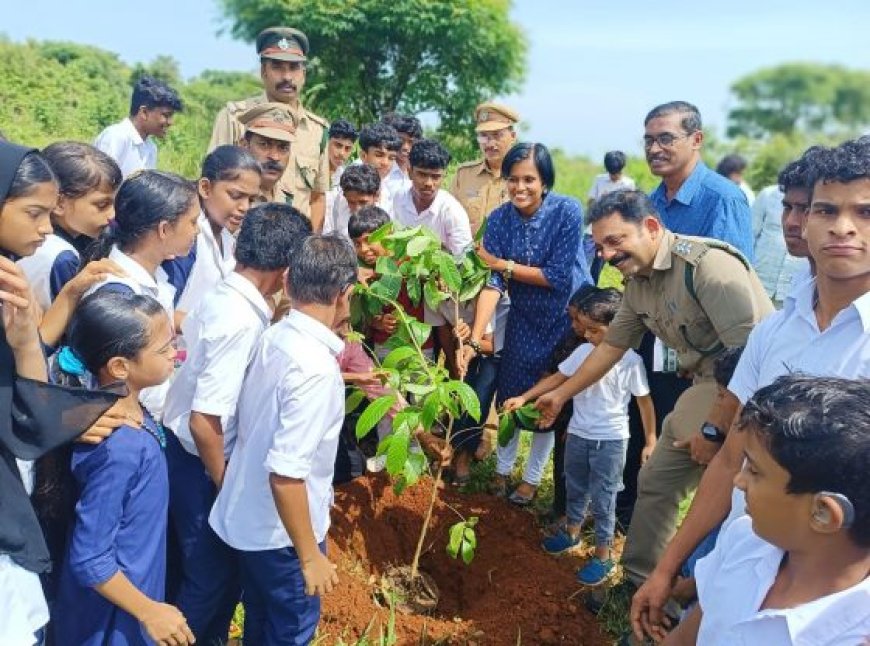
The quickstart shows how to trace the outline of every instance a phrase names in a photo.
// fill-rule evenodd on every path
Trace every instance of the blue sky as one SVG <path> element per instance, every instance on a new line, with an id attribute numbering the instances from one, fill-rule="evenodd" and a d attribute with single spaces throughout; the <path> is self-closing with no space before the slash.
<path id="1" fill-rule="evenodd" d="M 523 27 L 530 43 L 527 81 L 519 95 L 503 98 L 520 110 L 524 120 L 524 137 L 572 152 L 598 156 L 615 147 L 638 154 L 643 116 L 652 105 L 677 98 L 692 101 L 700 107 L 706 123 L 721 132 L 729 104 L 728 85 L 739 77 L 764 66 L 795 60 L 828 62 L 870 69 L 870 0 L 736 0 L 711 2 L 675 0 L 624 0 L 620 3 L 571 0 L 515 0 L 512 16 Z M 146 4 L 109 0 L 30 0 L 3 12 L 0 31 L 13 40 L 62 39 L 91 44 L 116 52 L 127 62 L 148 61 L 160 54 L 170 54 L 179 61 L 186 78 L 208 69 L 248 70 L 257 68 L 252 46 L 219 34 L 223 25 L 214 0 L 149 0 Z"/>

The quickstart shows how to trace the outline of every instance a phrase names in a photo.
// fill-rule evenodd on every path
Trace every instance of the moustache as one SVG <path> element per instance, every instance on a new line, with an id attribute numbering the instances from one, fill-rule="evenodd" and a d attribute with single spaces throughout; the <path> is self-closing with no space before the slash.
<path id="1" fill-rule="evenodd" d="M 620 263 L 630 258 L 630 255 L 624 253 L 615 256 L 609 260 L 609 264 L 614 267 Z"/>
<path id="2" fill-rule="evenodd" d="M 285 82 L 277 85 L 278 90 L 285 90 L 295 91 L 298 89 L 296 84 L 292 82 Z"/>
<path id="3" fill-rule="evenodd" d="M 271 160 L 262 163 L 261 166 L 264 171 L 273 171 L 279 173 L 283 173 L 285 166 L 277 161 Z"/>

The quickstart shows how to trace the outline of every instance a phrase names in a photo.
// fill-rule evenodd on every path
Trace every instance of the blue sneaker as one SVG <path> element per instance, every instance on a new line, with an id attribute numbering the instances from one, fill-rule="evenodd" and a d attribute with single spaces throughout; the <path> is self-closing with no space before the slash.
<path id="1" fill-rule="evenodd" d="M 577 572 L 576 577 L 579 582 L 588 586 L 597 586 L 604 582 L 615 567 L 614 562 L 610 559 L 605 561 L 593 556 L 586 564 L 586 565 Z"/>
<path id="2" fill-rule="evenodd" d="M 562 553 L 580 545 L 581 541 L 580 535 L 573 537 L 564 529 L 560 529 L 557 533 L 548 537 L 542 541 L 542 547 L 545 552 L 554 555 Z"/>

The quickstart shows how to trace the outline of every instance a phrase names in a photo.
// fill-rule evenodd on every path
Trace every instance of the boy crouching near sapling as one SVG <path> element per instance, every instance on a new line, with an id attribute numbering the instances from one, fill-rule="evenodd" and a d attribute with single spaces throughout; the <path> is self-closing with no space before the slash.
<path id="1" fill-rule="evenodd" d="M 603 582 L 614 568 L 611 552 L 615 529 L 616 496 L 622 484 L 629 434 L 627 406 L 632 395 L 636 398 L 641 414 L 646 440 L 642 456 L 644 462 L 651 454 L 656 442 L 654 409 L 642 359 L 630 349 L 615 367 L 597 383 L 574 396 L 572 416 L 568 426 L 564 462 L 567 491 L 567 524 L 565 529 L 543 541 L 544 550 L 554 555 L 579 546 L 581 539 L 580 534 L 588 499 L 595 523 L 595 554 L 577 574 L 578 581 L 587 585 L 597 585 Z M 616 289 L 606 289 L 591 294 L 577 305 L 588 343 L 581 345 L 558 367 L 558 372 L 545 378 L 521 396 L 506 400 L 504 410 L 514 410 L 559 386 L 574 374 L 589 354 L 605 337 L 608 327 L 620 306 L 622 295 Z"/>
<path id="2" fill-rule="evenodd" d="M 788 375 L 757 391 L 741 412 L 737 431 L 747 433 L 744 467 L 733 482 L 746 496 L 746 514 L 722 529 L 715 550 L 696 565 L 699 604 L 665 640 L 666 645 L 695 644 L 714 645 L 761 644 L 768 646 L 799 644 L 850 646 L 867 643 L 870 632 L 870 484 L 866 473 L 870 458 L 870 381 Z"/>

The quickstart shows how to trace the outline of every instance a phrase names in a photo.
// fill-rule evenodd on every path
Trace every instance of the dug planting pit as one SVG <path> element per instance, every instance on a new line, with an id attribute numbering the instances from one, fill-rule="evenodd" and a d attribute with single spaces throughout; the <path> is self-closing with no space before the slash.
<path id="1" fill-rule="evenodd" d="M 517 644 L 518 635 L 522 644 L 605 644 L 610 642 L 583 605 L 573 573 L 584 561 L 578 554 L 554 558 L 540 551 L 541 533 L 532 514 L 486 494 L 461 494 L 449 487 L 439 495 L 419 569 L 430 577 L 437 592 L 438 604 L 426 614 L 420 606 L 415 614 L 395 613 L 397 644 Z M 386 476 L 360 478 L 337 489 L 328 546 L 329 558 L 339 566 L 340 587 L 324 597 L 320 633 L 328 644 L 337 643 L 338 637 L 351 644 L 368 630 L 369 638 L 377 638 L 381 629 L 386 631 L 390 614 L 384 591 L 384 576 L 411 561 L 423 518 L 429 502 L 430 482 L 426 479 L 396 497 Z M 477 547 L 473 561 L 468 565 L 446 554 L 450 526 L 460 519 L 456 512 L 466 518 L 477 515 Z"/>

